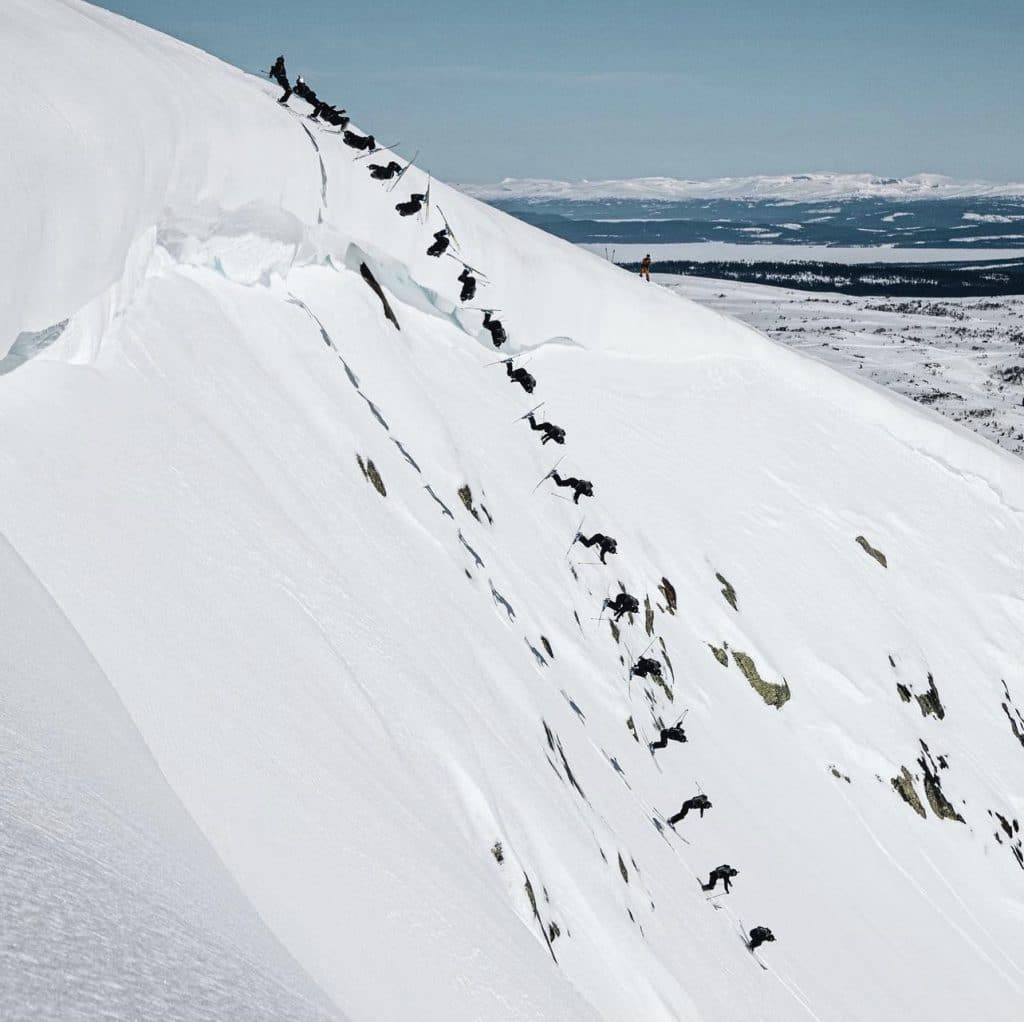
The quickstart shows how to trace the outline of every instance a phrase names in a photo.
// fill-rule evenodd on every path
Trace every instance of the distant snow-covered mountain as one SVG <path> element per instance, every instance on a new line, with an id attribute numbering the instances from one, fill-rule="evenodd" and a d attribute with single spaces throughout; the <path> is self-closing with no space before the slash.
<path id="1" fill-rule="evenodd" d="M 496 184 L 464 184 L 459 186 L 463 192 L 485 201 L 514 198 L 523 200 L 540 199 L 585 200 L 608 199 L 641 199 L 669 201 L 694 198 L 773 199 L 796 202 L 851 198 L 926 199 L 1024 195 L 1024 183 L 1000 183 L 958 180 L 947 176 L 923 173 L 904 177 L 882 177 L 871 174 L 846 174 L 820 172 L 794 175 L 726 177 L 701 181 L 666 177 L 648 177 L 614 180 L 568 182 L 556 180 L 507 178 Z"/>

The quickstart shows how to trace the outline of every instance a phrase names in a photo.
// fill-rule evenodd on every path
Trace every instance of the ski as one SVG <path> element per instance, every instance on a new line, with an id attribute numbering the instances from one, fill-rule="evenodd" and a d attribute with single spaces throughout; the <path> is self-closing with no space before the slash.
<path id="1" fill-rule="evenodd" d="M 580 522 L 575 531 L 572 539 L 566 550 L 565 557 L 568 558 L 569 554 L 576 542 L 576 541 L 586 517 L 585 513 L 581 518 Z"/>
<path id="2" fill-rule="evenodd" d="M 438 211 L 441 216 L 445 226 L 445 228 L 453 243 L 457 249 L 460 247 L 454 232 L 451 228 L 449 223 L 443 211 L 438 205 Z"/>
<path id="3" fill-rule="evenodd" d="M 516 355 L 508 357 L 485 364 L 484 367 L 490 367 L 499 364 L 512 362 L 516 359 L 522 357 L 524 353 L 521 352 Z M 524 366 L 530 364 L 532 361 L 532 357 L 523 364 Z"/>
<path id="4" fill-rule="evenodd" d="M 742 920 L 739 920 L 740 932 L 740 938 L 743 942 L 745 947 L 754 959 L 761 967 L 765 971 L 769 971 L 767 966 L 758 956 L 755 949 L 750 946 L 749 938 L 745 926 Z"/>
<path id="5" fill-rule="evenodd" d="M 483 272 L 460 259 L 460 258 L 451 253 L 447 252 L 445 253 L 448 257 L 457 261 L 467 269 L 480 276 L 483 280 L 487 281 L 489 279 Z"/>
<path id="6" fill-rule="evenodd" d="M 641 654 L 641 658 L 643 658 L 649 650 L 656 640 L 652 638 L 651 640 Z"/>
<path id="7" fill-rule="evenodd" d="M 525 419 L 536 411 L 543 406 L 547 402 L 542 402 L 532 408 L 526 413 L 518 417 L 514 422 L 521 421 Z"/>
<path id="8" fill-rule="evenodd" d="M 394 181 L 387 190 L 389 192 L 393 191 L 407 171 L 413 167 L 419 154 L 420 150 L 417 149 L 413 157 L 399 173 Z"/>
<path id="9" fill-rule="evenodd" d="M 400 141 L 389 145 L 378 146 L 366 152 L 354 157 L 353 160 L 356 161 L 372 156 L 382 151 L 394 151 L 397 146 L 401 144 Z"/>
<path id="10" fill-rule="evenodd" d="M 431 180 L 431 175 L 428 171 L 428 178 L 426 190 L 424 197 L 422 209 L 424 214 L 420 222 L 425 224 L 429 224 L 430 214 L 430 202 Z"/>
<path id="11" fill-rule="evenodd" d="M 541 480 L 537 483 L 532 492 L 536 492 L 540 485 L 554 474 L 563 459 L 566 456 L 564 455 L 558 459 L 558 460 L 549 472 L 544 475 Z"/>

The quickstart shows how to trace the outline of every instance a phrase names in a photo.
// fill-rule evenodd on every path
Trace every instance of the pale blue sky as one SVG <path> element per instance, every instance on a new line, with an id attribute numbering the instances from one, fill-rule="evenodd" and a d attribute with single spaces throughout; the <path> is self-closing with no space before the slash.
<path id="1" fill-rule="evenodd" d="M 283 51 L 290 75 L 301 73 L 321 96 L 348 109 L 356 123 L 388 142 L 401 139 L 404 151 L 422 147 L 421 163 L 448 180 L 483 182 L 507 177 L 601 178 L 658 175 L 701 177 L 828 170 L 896 175 L 927 171 L 998 180 L 1024 179 L 1024 137 L 1019 120 L 1024 103 L 1024 0 L 850 0 L 712 0 L 588 1 L 510 0 L 504 3 L 309 0 L 293 4 L 263 0 L 103 0 L 101 5 L 160 29 L 249 69 L 264 68 Z"/>

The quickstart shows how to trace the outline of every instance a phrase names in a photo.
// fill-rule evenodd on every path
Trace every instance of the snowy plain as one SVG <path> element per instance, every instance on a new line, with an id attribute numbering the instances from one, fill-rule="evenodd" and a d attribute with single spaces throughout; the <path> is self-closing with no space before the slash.
<path id="1" fill-rule="evenodd" d="M 1021 249 L 980 249 L 904 248 L 880 245 L 856 247 L 789 244 L 738 244 L 723 242 L 698 242 L 694 243 L 613 244 L 586 244 L 581 247 L 595 254 L 622 263 L 638 263 L 649 253 L 655 262 L 673 260 L 720 261 L 827 262 L 841 264 L 902 263 L 907 264 L 964 262 L 1020 259 Z"/>
<path id="2" fill-rule="evenodd" d="M 908 1020 L 1017 1018 L 1024 988 L 1024 872 L 1020 860 L 1024 759 L 1024 471 L 1018 459 L 933 413 L 773 343 L 750 328 L 632 276 L 433 181 L 428 217 L 398 218 L 393 203 L 428 184 L 418 168 L 390 195 L 339 138 L 275 104 L 276 89 L 189 47 L 75 0 L 8 0 L 0 14 L 0 50 L 12 84 L 0 125 L 11 146 L 0 166 L 6 241 L 0 252 L 0 536 L 5 868 L 0 871 L 0 1016 L 7 1018 L 308 1018 L 464 1020 Z M 463 257 L 486 274 L 472 307 L 494 306 L 539 383 L 533 396 L 508 383 L 478 313 L 459 306 L 456 261 L 425 256 L 441 207 Z M 543 477 L 563 453 L 560 470 L 593 480 L 595 497 L 577 509 Z M 565 450 L 542 446 L 519 417 L 534 404 L 568 432 Z M 618 538 L 607 567 L 570 541 L 581 526 Z M 741 870 L 731 894 L 709 900 L 697 883 L 724 861 Z M 601 601 L 622 585 L 643 607 L 613 630 Z M 663 818 L 702 787 L 714 809 L 671 830 Z M 689 740 L 651 756 L 644 745 L 682 714 Z M 627 676 L 644 649 L 663 663 L 662 683 Z M 779 940 L 751 956 L 741 930 L 768 924 Z M 360 267 L 378 279 L 401 327 L 388 322 Z M 899 778 L 921 813 L 893 790 Z"/>
<path id="3" fill-rule="evenodd" d="M 777 342 L 886 387 L 930 407 L 1019 456 L 1024 456 L 1024 299 L 1016 296 L 975 299 L 917 299 L 862 297 L 795 290 L 730 281 L 655 274 L 653 280 L 685 297 L 749 324 Z"/>
<path id="4" fill-rule="evenodd" d="M 1024 195 L 1024 183 L 998 183 L 980 180 L 960 180 L 943 175 L 924 173 L 895 178 L 868 174 L 817 172 L 785 175 L 760 175 L 698 180 L 658 177 L 592 181 L 573 181 L 509 178 L 497 183 L 459 185 L 465 192 L 483 200 L 508 198 L 535 199 L 561 198 L 576 201 L 599 199 L 633 199 L 666 200 L 705 198 L 768 199 L 797 202 L 824 201 L 832 199 L 877 198 L 906 200 L 992 196 L 1001 197 Z"/>

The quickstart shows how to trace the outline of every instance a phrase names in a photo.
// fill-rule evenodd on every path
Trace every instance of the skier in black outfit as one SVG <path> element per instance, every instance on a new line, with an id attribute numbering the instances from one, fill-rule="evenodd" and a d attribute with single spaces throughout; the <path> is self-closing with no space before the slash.
<path id="1" fill-rule="evenodd" d="M 617 541 L 610 537 L 600 533 L 595 533 L 590 538 L 586 537 L 581 533 L 577 533 L 574 542 L 578 542 L 588 548 L 592 547 L 596 545 L 599 547 L 599 556 L 602 564 L 606 563 L 605 559 L 606 555 L 617 553 Z"/>
<path id="2" fill-rule="evenodd" d="M 630 676 L 636 676 L 645 678 L 651 675 L 661 676 L 661 664 L 655 659 L 642 656 L 631 669 Z"/>
<path id="3" fill-rule="evenodd" d="M 542 445 L 549 441 L 553 441 L 557 444 L 564 445 L 565 441 L 565 430 L 548 422 L 537 423 L 532 412 L 528 414 L 527 419 L 532 430 L 543 432 Z"/>
<path id="4" fill-rule="evenodd" d="M 297 79 L 293 92 L 301 98 L 305 100 L 314 107 L 313 112 L 309 116 L 310 119 L 316 120 L 320 109 L 322 105 L 318 99 L 316 94 L 305 82 L 300 75 Z"/>
<path id="5" fill-rule="evenodd" d="M 739 871 L 725 863 L 716 868 L 710 872 L 708 883 L 701 885 L 703 891 L 709 891 L 714 890 L 718 880 L 720 879 L 724 881 L 725 893 L 729 893 L 730 889 L 731 879 L 738 875 Z"/>
<path id="6" fill-rule="evenodd" d="M 464 267 L 462 272 L 457 279 L 462 283 L 462 288 L 460 296 L 460 301 L 464 302 L 472 300 L 475 295 L 476 287 L 476 278 L 470 274 L 468 267 Z"/>
<path id="7" fill-rule="evenodd" d="M 389 180 L 401 171 L 401 165 L 397 162 L 392 160 L 385 166 L 374 164 L 369 165 L 370 176 L 377 180 Z"/>
<path id="8" fill-rule="evenodd" d="M 622 592 L 618 594 L 614 600 L 606 599 L 603 605 L 605 609 L 611 609 L 614 613 L 614 619 L 616 622 L 625 614 L 636 614 L 639 610 L 639 603 L 637 598 L 627 593 Z"/>
<path id="9" fill-rule="evenodd" d="M 447 250 L 450 245 L 449 230 L 446 228 L 433 233 L 434 241 L 426 251 L 427 256 L 439 257 Z"/>
<path id="10" fill-rule="evenodd" d="M 762 926 L 758 926 L 750 931 L 750 940 L 747 944 L 748 949 L 752 951 L 765 942 L 775 942 L 775 936 L 769 928 Z"/>
<path id="11" fill-rule="evenodd" d="M 490 310 L 484 312 L 483 327 L 490 332 L 494 346 L 498 348 L 507 341 L 507 335 L 500 320 L 493 319 Z"/>
<path id="12" fill-rule="evenodd" d="M 413 193 L 410 197 L 408 201 L 398 203 L 395 207 L 402 217 L 407 217 L 420 212 L 423 207 L 423 202 L 427 196 L 423 193 Z"/>
<path id="13" fill-rule="evenodd" d="M 573 488 L 574 492 L 573 504 L 578 504 L 580 496 L 593 497 L 593 488 L 591 482 L 573 477 L 563 477 L 553 470 L 550 476 L 557 486 Z"/>
<path id="14" fill-rule="evenodd" d="M 669 825 L 674 825 L 685 818 L 689 811 L 694 810 L 699 810 L 701 818 L 703 819 L 704 811 L 711 808 L 712 804 L 706 795 L 702 793 L 685 801 L 682 805 L 680 811 L 668 819 Z"/>
<path id="15" fill-rule="evenodd" d="M 345 130 L 343 136 L 343 140 L 345 144 L 352 148 L 360 150 L 371 150 L 376 148 L 376 143 L 373 135 L 365 136 L 361 136 L 349 130 Z"/>
<path id="16" fill-rule="evenodd" d="M 669 741 L 676 741 L 682 743 L 688 742 L 684 729 L 677 725 L 667 728 L 662 728 L 658 740 L 649 744 L 649 748 L 652 752 L 656 749 L 662 749 L 666 748 Z"/>
<path id="17" fill-rule="evenodd" d="M 270 77 L 274 78 L 284 91 L 278 102 L 285 105 L 293 90 L 288 81 L 283 54 L 276 59 L 269 72 Z"/>
<path id="18" fill-rule="evenodd" d="M 346 111 L 343 109 L 339 111 L 334 106 L 324 103 L 320 103 L 319 114 L 325 121 L 334 126 L 344 129 L 348 124 L 350 119 L 346 115 Z"/>
<path id="19" fill-rule="evenodd" d="M 507 375 L 511 382 L 519 383 L 528 393 L 532 393 L 536 384 L 535 378 L 524 368 L 517 368 L 513 370 L 510 359 L 505 361 Z"/>

